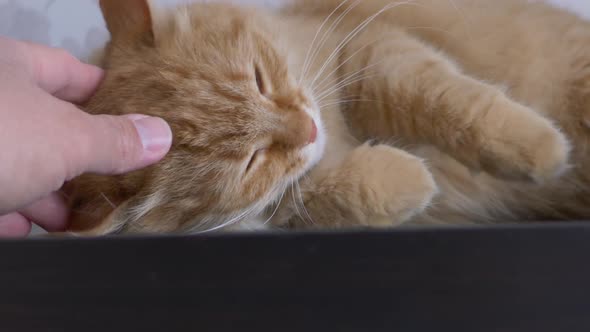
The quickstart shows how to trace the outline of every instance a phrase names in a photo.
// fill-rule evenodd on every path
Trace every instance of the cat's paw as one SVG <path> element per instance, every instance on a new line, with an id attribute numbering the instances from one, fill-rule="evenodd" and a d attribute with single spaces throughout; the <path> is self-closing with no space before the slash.
<path id="1" fill-rule="evenodd" d="M 559 129 L 548 120 L 535 112 L 519 104 L 507 100 L 499 106 L 503 109 L 492 109 L 482 121 L 481 131 L 482 135 L 479 153 L 479 161 L 482 169 L 492 174 L 503 178 L 519 180 L 530 180 L 540 183 L 560 176 L 567 170 L 569 154 L 571 149 L 569 142 Z"/>
<path id="2" fill-rule="evenodd" d="M 353 150 L 342 166 L 341 176 L 352 185 L 354 199 L 350 207 L 357 207 L 358 211 L 366 220 L 366 225 L 379 227 L 397 225 L 402 223 L 424 210 L 438 191 L 434 178 L 421 159 L 406 152 L 386 145 L 380 145 L 372 146 L 365 144 Z"/>

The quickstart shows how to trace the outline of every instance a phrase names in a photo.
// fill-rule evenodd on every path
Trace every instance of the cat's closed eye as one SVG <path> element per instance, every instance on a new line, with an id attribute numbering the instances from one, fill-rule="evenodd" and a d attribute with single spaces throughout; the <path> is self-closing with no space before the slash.
<path id="1" fill-rule="evenodd" d="M 258 88 L 260 92 L 263 96 L 266 96 L 267 92 L 267 90 L 262 75 L 258 66 L 255 66 L 255 73 L 256 83 Z"/>
<path id="2" fill-rule="evenodd" d="M 265 154 L 267 149 L 265 148 L 261 148 L 256 150 L 255 150 L 251 156 L 249 161 L 246 167 L 245 172 L 246 173 L 248 173 L 254 166 L 259 160 L 259 159 L 264 157 Z"/>

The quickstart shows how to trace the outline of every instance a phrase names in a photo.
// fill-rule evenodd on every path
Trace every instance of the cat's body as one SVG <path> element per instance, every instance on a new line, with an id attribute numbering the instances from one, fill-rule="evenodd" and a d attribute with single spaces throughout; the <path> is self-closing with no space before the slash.
<path id="1" fill-rule="evenodd" d="M 590 115 L 590 24 L 574 16 L 543 5 L 517 0 L 394 1 L 370 0 L 355 2 L 301 0 L 279 12 L 255 12 L 219 5 L 197 5 L 168 14 L 153 32 L 143 13 L 123 24 L 117 6 L 141 12 L 141 1 L 130 1 L 131 5 L 116 5 L 116 1 L 101 1 L 115 39 L 106 59 L 107 79 L 87 108 L 94 113 L 145 113 L 165 117 L 172 125 L 177 140 L 170 157 L 158 166 L 120 178 L 85 176 L 72 184 L 75 212 L 73 230 L 97 234 L 117 232 L 173 232 L 224 228 L 386 226 L 410 222 L 421 224 L 478 223 L 532 219 L 570 219 L 590 216 L 588 129 L 586 114 Z M 273 106 L 295 126 L 265 143 L 258 178 L 267 176 L 266 183 L 236 184 L 229 173 L 222 174 L 218 151 L 227 146 L 222 162 L 244 163 L 229 137 L 243 136 L 242 150 L 250 150 L 248 132 L 264 131 L 264 118 L 254 118 L 254 110 Z M 251 92 L 222 84 L 247 79 L 240 56 L 262 64 L 251 77 L 271 104 L 249 98 Z M 305 123 L 306 113 L 318 129 L 317 138 Z M 208 113 L 216 108 L 235 111 L 222 116 Z M 392 145 L 362 144 L 372 137 Z M 252 144 L 259 144 L 260 136 L 252 135 Z M 281 141 L 280 149 L 274 152 L 276 141 Z M 362 23 L 377 13 L 367 26 Z M 239 102 L 249 105 L 238 110 Z"/>
<path id="2" fill-rule="evenodd" d="M 543 4 L 532 4 L 526 1 L 435 1 L 416 1 L 395 8 L 384 14 L 371 36 L 398 28 L 432 48 L 442 52 L 445 59 L 456 63 L 459 70 L 471 77 L 496 85 L 512 99 L 555 121 L 573 143 L 571 159 L 574 168 L 563 177 L 540 186 L 521 182 L 502 181 L 483 173 L 476 174 L 433 147 L 414 147 L 409 149 L 426 160 L 441 191 L 430 208 L 413 221 L 421 223 L 460 223 L 587 218 L 590 212 L 589 180 L 588 176 L 589 162 L 587 117 L 590 110 L 590 67 L 590 25 L 581 19 Z M 380 122 L 365 122 L 360 132 L 364 138 L 381 133 L 381 139 L 391 133 L 379 126 Z M 354 25 L 386 5 L 387 1 L 372 1 L 351 24 Z M 359 124 L 375 105 L 361 101 L 349 107 L 362 108 L 362 114 L 351 121 L 352 126 Z M 338 1 L 320 3 L 327 6 L 318 19 L 328 14 Z M 372 92 L 354 97 L 360 99 L 376 98 Z M 370 60 L 364 59 L 366 64 L 380 60 L 374 57 Z M 524 126 L 513 130 L 527 130 Z M 403 134 L 395 137 L 403 140 Z M 416 130 L 430 130 L 424 127 Z"/>
<path id="3" fill-rule="evenodd" d="M 363 88 L 374 83 L 375 76 L 348 87 L 333 99 L 359 100 L 337 105 L 348 117 L 348 123 L 360 141 L 374 137 L 388 142 L 392 136 L 397 145 L 423 158 L 429 166 L 440 191 L 429 208 L 411 219 L 413 223 L 428 224 L 513 222 L 527 220 L 567 219 L 586 218 L 590 215 L 590 203 L 588 170 L 590 158 L 588 148 L 589 129 L 586 116 L 590 111 L 590 24 L 571 14 L 562 12 L 544 4 L 507 0 L 493 2 L 472 0 L 452 1 L 398 1 L 399 5 L 381 14 L 342 50 L 339 61 L 348 60 L 350 55 L 367 45 L 339 74 L 344 75 L 383 60 L 384 54 L 371 54 L 383 41 L 394 40 L 391 47 L 417 42 L 442 54 L 442 61 L 454 62 L 461 72 L 473 78 L 495 85 L 512 99 L 555 121 L 573 143 L 571 158 L 573 167 L 566 175 L 540 185 L 517 181 L 505 181 L 481 172 L 474 172 L 431 144 L 425 145 L 416 136 L 390 125 L 385 125 L 388 115 L 394 122 L 407 115 L 399 112 L 412 112 L 413 108 L 423 106 L 418 99 L 409 101 L 393 97 L 388 105 L 370 101 L 391 98 L 387 93 Z M 337 44 L 367 18 L 392 2 L 386 1 L 366 1 L 346 15 L 345 22 L 331 39 Z M 315 17 L 315 29 L 342 1 L 335 0 L 318 2 L 308 1 L 294 11 L 300 17 Z M 391 65 L 389 75 L 394 75 L 401 70 Z M 430 127 L 417 127 L 417 131 L 432 131 Z M 515 126 L 513 130 L 529 130 L 524 126 Z M 326 47 L 327 54 L 335 48 L 332 44 Z M 391 107 L 400 107 L 402 111 L 391 112 Z M 405 60 L 412 63 L 411 52 Z M 409 134 L 415 137 L 404 142 Z M 349 9 L 345 4 L 339 12 Z M 408 66 L 402 62 L 399 67 Z"/>

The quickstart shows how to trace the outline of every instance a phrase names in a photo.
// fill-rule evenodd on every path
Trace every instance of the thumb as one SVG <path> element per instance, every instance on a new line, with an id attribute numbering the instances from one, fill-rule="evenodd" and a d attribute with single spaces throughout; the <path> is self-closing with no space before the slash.
<path id="1" fill-rule="evenodd" d="M 69 178 L 88 172 L 103 174 L 120 174 L 148 166 L 162 159 L 168 152 L 172 143 L 172 133 L 170 127 L 163 119 L 141 115 L 131 115 L 117 116 L 84 114 L 83 124 L 85 141 L 83 145 L 85 165 L 82 165 L 83 169 L 73 170 L 74 174 L 70 173 Z M 79 150 L 74 152 L 78 154 Z"/>

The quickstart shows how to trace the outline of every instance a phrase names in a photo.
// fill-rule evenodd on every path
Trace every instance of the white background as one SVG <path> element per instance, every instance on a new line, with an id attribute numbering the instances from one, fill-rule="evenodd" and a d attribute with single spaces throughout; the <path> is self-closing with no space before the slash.
<path id="1" fill-rule="evenodd" d="M 85 61 L 93 49 L 100 46 L 108 37 L 96 0 L 0 0 L 0 35 L 6 35 L 11 37 L 65 48 Z M 552 3 L 572 10 L 581 15 L 590 19 L 590 0 L 548 0 Z M 234 0 L 232 1 L 250 4 L 258 4 L 279 5 L 283 0 Z M 157 5 L 169 5 L 174 3 L 185 2 L 189 0 L 152 0 Z"/>

